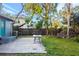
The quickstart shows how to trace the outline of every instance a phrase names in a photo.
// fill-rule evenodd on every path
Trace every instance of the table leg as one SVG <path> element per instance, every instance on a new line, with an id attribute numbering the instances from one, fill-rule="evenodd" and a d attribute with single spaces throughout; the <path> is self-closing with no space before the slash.
<path id="1" fill-rule="evenodd" d="M 41 44 L 41 37 L 39 37 L 39 41 Z"/>
<path id="2" fill-rule="evenodd" d="M 34 37 L 34 43 L 36 43 L 36 37 Z"/>

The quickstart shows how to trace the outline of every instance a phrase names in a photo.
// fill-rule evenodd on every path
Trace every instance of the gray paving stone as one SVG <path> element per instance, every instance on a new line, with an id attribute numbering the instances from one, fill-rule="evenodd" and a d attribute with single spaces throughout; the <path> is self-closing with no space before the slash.
<path id="1" fill-rule="evenodd" d="M 45 50 L 45 48 L 42 44 L 37 42 L 37 43 L 34 44 L 34 42 L 33 37 L 27 37 L 29 38 L 25 37 L 20 37 L 22 38 L 19 38 L 12 42 L 6 44 L 0 45 L 0 53 L 47 53 Z"/>

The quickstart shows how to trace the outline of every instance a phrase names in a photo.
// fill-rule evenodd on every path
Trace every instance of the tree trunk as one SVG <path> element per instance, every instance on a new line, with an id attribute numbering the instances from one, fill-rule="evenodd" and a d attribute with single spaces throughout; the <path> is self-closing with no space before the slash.
<path id="1" fill-rule="evenodd" d="M 68 23 L 67 28 L 67 38 L 69 38 L 69 34 L 70 24 L 70 16 L 68 16 L 67 19 L 67 25 Z"/>
<path id="2" fill-rule="evenodd" d="M 46 35 L 48 35 L 48 28 L 46 28 Z"/>
<path id="3" fill-rule="evenodd" d="M 71 3 L 68 3 L 67 6 L 67 25 L 68 23 L 67 30 L 67 38 L 69 38 L 69 32 L 70 26 L 70 22 L 71 10 Z"/>
<path id="4" fill-rule="evenodd" d="M 23 2 L 22 4 L 21 2 L 22 8 L 16 16 L 15 20 L 16 19 L 17 19 L 22 12 L 24 8 Z M 19 21 L 19 20 L 18 19 L 18 21 Z"/>

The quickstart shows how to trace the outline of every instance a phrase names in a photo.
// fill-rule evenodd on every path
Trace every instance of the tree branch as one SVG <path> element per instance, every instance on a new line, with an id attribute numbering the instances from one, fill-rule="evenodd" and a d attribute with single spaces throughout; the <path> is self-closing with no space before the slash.
<path id="1" fill-rule="evenodd" d="M 15 19 L 17 19 L 22 12 L 24 8 L 23 2 L 22 4 L 21 2 L 22 8 L 18 14 L 17 15 Z"/>

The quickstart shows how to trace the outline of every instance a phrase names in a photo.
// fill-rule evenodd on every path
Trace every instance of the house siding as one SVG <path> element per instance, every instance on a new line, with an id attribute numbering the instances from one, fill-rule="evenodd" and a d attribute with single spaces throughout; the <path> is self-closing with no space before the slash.
<path id="1" fill-rule="evenodd" d="M 0 18 L 0 36 L 11 36 L 12 34 L 12 21 L 9 21 L 5 19 Z"/>
<path id="2" fill-rule="evenodd" d="M 4 20 L 2 19 L 0 19 L 0 36 L 5 36 L 5 27 Z"/>
<path id="3" fill-rule="evenodd" d="M 6 21 L 5 24 L 5 28 L 6 26 L 5 31 L 5 35 L 7 36 L 11 36 L 12 34 L 12 22 L 10 21 Z"/>
<path id="4" fill-rule="evenodd" d="M 12 22 L 14 21 L 3 16 L 0 16 L 0 44 L 7 43 L 8 43 L 15 40 L 16 38 L 16 36 L 12 36 L 12 27 L 14 22 Z"/>

